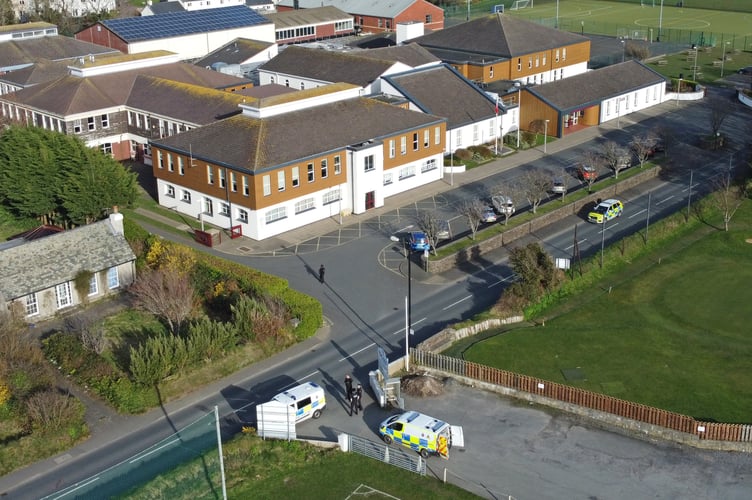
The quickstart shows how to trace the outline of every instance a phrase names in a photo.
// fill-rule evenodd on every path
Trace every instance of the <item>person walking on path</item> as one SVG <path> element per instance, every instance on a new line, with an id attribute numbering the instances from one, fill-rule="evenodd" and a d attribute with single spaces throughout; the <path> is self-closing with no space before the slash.
<path id="1" fill-rule="evenodd" d="M 353 393 L 351 398 L 350 401 L 350 416 L 352 416 L 354 412 L 357 416 L 359 409 L 359 401 L 357 393 Z"/>
<path id="2" fill-rule="evenodd" d="M 358 384 L 354 395 L 354 399 L 356 399 L 357 403 L 357 410 L 363 410 L 362 403 L 362 392 L 363 392 L 361 384 Z"/>
<path id="3" fill-rule="evenodd" d="M 353 392 L 353 384 L 351 376 L 348 373 L 345 378 L 345 385 L 346 395 L 348 402 L 351 401 Z"/>
<path id="4" fill-rule="evenodd" d="M 320 283 L 324 283 L 325 281 L 325 268 L 323 264 L 322 264 L 319 269 L 319 279 Z"/>

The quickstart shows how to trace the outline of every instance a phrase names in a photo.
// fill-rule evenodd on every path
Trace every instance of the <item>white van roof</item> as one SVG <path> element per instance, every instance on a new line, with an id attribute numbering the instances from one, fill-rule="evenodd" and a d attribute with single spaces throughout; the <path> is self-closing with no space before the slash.
<path id="1" fill-rule="evenodd" d="M 283 403 L 289 404 L 314 394 L 323 392 L 323 389 L 317 384 L 313 382 L 308 382 L 294 387 L 275 396 L 273 400 Z"/>
<path id="2" fill-rule="evenodd" d="M 410 411 L 401 415 L 398 419 L 400 421 L 406 422 L 432 432 L 440 432 L 444 427 L 448 425 L 447 423 L 424 414 L 414 411 Z"/>

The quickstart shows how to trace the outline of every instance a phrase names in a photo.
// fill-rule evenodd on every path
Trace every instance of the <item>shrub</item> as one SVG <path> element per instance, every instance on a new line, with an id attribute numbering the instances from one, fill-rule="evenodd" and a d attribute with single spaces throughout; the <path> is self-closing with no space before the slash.
<path id="1" fill-rule="evenodd" d="M 85 427 L 84 416 L 85 407 L 79 401 L 74 398 L 51 389 L 35 393 L 26 400 L 26 408 L 30 426 L 34 431 L 49 432 L 67 427 L 71 429 L 80 429 Z"/>
<path id="2" fill-rule="evenodd" d="M 484 145 L 477 145 L 475 146 L 471 146 L 468 148 L 473 154 L 473 159 L 482 160 L 489 159 L 494 157 L 494 153 L 488 146 Z"/>
<path id="3" fill-rule="evenodd" d="M 473 156 L 472 152 L 468 150 L 463 148 L 459 148 L 454 152 L 454 156 L 457 160 L 462 161 L 466 161 L 471 160 Z"/>

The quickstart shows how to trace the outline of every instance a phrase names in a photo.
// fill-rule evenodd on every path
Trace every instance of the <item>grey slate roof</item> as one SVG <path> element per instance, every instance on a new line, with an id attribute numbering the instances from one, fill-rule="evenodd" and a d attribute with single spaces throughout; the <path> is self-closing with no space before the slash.
<path id="1" fill-rule="evenodd" d="M 376 80 L 394 64 L 394 62 L 360 56 L 360 52 L 348 53 L 328 51 L 321 49 L 306 48 L 298 46 L 288 46 L 275 57 L 261 66 L 259 70 L 298 76 L 325 82 L 344 82 L 364 86 L 368 85 Z"/>
<path id="2" fill-rule="evenodd" d="M 512 58 L 548 49 L 567 46 L 590 40 L 585 37 L 571 33 L 546 27 L 517 17 L 500 14 L 491 14 L 410 40 L 429 49 L 440 49 L 467 52 L 492 57 Z"/>
<path id="3" fill-rule="evenodd" d="M 204 57 L 194 62 L 195 66 L 205 67 L 209 67 L 215 63 L 240 64 L 276 44 L 273 43 L 242 38 L 238 38 L 215 50 Z"/>
<path id="4" fill-rule="evenodd" d="M 6 300 L 12 300 L 72 280 L 79 271 L 85 270 L 96 272 L 136 260 L 135 256 L 124 236 L 116 232 L 108 219 L 29 242 L 0 251 L 0 295 Z"/>
<path id="5" fill-rule="evenodd" d="M 289 28 L 307 25 L 329 23 L 340 21 L 352 20 L 353 16 L 333 6 L 323 6 L 321 7 L 284 11 L 273 13 L 262 13 L 262 15 L 274 23 L 275 29 L 280 29 Z"/>
<path id="6" fill-rule="evenodd" d="M 432 63 L 441 63 L 440 59 L 424 48 L 417 44 L 404 45 L 378 48 L 357 51 L 350 53 L 357 56 L 402 63 L 414 68 Z"/>
<path id="7" fill-rule="evenodd" d="M 246 81 L 232 76 L 184 63 L 174 63 L 147 68 L 82 78 L 73 76 L 68 76 L 49 82 L 42 83 L 1 97 L 5 99 L 20 103 L 61 117 L 73 114 L 84 113 L 115 106 L 123 105 L 130 96 L 134 83 L 139 75 L 155 76 L 163 79 L 217 89 Z"/>
<path id="8" fill-rule="evenodd" d="M 238 170 L 256 173 L 292 163 L 326 152 L 400 133 L 404 131 L 440 123 L 442 118 L 408 110 L 366 98 L 354 98 L 261 119 L 244 116 L 237 116 L 173 136 L 153 141 L 153 144 L 181 152 L 191 151 L 194 158 L 225 165 Z"/>
<path id="9" fill-rule="evenodd" d="M 451 129 L 490 118 L 495 115 L 495 103 L 488 95 L 449 66 L 441 65 L 383 77 L 384 80 L 392 84 L 408 99 L 426 113 L 447 118 L 447 128 Z"/>
<path id="10" fill-rule="evenodd" d="M 585 104 L 596 104 L 601 102 L 605 99 L 610 98 L 665 81 L 663 76 L 638 61 L 628 61 L 542 85 L 526 88 L 529 92 L 559 110 L 566 111 L 579 107 Z"/>
<path id="11" fill-rule="evenodd" d="M 185 11 L 185 9 L 180 1 L 158 1 L 148 6 L 153 15 L 158 15 L 167 13 L 172 12 L 180 12 Z"/>
<path id="12" fill-rule="evenodd" d="M 4 74 L 0 74 L 0 81 L 6 82 L 21 87 L 27 87 L 64 77 L 69 74 L 67 64 L 48 61 L 40 61 L 21 69 Z"/>
<path id="13" fill-rule="evenodd" d="M 114 53 L 121 53 L 114 49 L 86 42 L 63 36 L 47 36 L 23 40 L 13 40 L 0 43 L 0 69 L 21 66 L 44 60 L 51 61 L 64 61 L 87 56 Z"/>
<path id="14" fill-rule="evenodd" d="M 325 6 L 333 6 L 345 12 L 380 17 L 393 18 L 411 6 L 417 0 L 390 0 L 386 1 L 362 0 L 298 0 L 299 9 L 307 9 Z M 292 8 L 294 5 L 294 0 L 282 0 L 276 5 Z"/>

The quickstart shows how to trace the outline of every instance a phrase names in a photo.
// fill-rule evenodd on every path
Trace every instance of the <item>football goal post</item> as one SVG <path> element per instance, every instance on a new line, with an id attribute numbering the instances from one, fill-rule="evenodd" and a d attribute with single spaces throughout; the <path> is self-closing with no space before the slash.
<path id="1" fill-rule="evenodd" d="M 515 0 L 510 8 L 510 10 L 518 10 L 523 8 L 532 7 L 533 7 L 533 0 Z"/>

